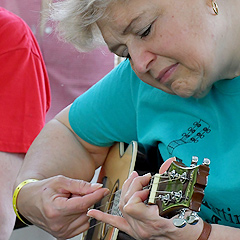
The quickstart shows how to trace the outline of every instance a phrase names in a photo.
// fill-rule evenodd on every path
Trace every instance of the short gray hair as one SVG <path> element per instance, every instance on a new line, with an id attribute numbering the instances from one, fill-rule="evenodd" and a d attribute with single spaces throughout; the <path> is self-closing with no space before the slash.
<path id="1" fill-rule="evenodd" d="M 64 40 L 71 43 L 80 51 L 88 51 L 93 49 L 101 45 L 104 45 L 104 41 L 100 31 L 96 23 L 104 14 L 105 11 L 109 4 L 115 0 L 59 0 L 51 4 L 51 19 L 57 22 L 57 30 L 60 37 Z"/>

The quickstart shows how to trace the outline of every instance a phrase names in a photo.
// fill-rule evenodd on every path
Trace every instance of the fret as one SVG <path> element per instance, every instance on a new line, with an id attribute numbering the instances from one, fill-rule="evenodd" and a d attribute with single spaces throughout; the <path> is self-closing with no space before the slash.
<path id="1" fill-rule="evenodd" d="M 173 218 L 173 224 L 177 227 L 183 227 L 187 224 L 195 224 L 199 219 L 196 213 L 200 210 L 209 172 L 210 159 L 204 158 L 202 165 L 197 165 L 198 160 L 197 156 L 193 156 L 191 166 L 187 167 L 182 163 L 177 161 L 173 161 L 167 170 L 162 174 L 155 174 L 151 179 L 149 186 L 145 186 L 149 189 L 149 198 L 143 203 L 151 205 L 155 203 L 158 207 L 160 216 L 170 218 L 178 214 L 179 214 L 178 218 Z M 112 147 L 109 153 L 104 165 L 101 169 L 99 176 L 98 181 L 103 183 L 105 187 L 110 189 L 111 193 L 94 206 L 95 209 L 117 216 L 122 216 L 119 205 L 121 194 L 121 189 L 124 182 L 129 176 L 133 170 L 137 156 L 137 144 L 134 140 L 125 151 L 123 143 L 118 143 Z M 118 229 L 105 223 L 100 222 L 93 218 L 90 222 L 90 228 L 82 236 L 82 240 L 116 240 L 118 235 Z M 185 219 L 185 213 L 186 209 L 189 209 L 193 212 Z"/>
<path id="2" fill-rule="evenodd" d="M 112 207 L 110 214 L 113 215 L 122 216 L 122 214 L 119 208 L 120 197 L 121 195 L 121 190 L 119 190 L 115 192 L 115 195 L 113 200 Z"/>

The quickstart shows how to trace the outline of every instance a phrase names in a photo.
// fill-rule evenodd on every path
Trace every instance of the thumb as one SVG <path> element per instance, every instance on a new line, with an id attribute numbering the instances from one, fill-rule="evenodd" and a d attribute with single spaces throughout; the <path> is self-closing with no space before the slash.
<path id="1" fill-rule="evenodd" d="M 176 158 L 174 157 L 167 159 L 161 166 L 159 170 L 160 175 L 161 174 L 165 172 L 169 168 L 173 161 L 176 161 Z"/>
<path id="2" fill-rule="evenodd" d="M 103 185 L 99 183 L 90 183 L 86 181 L 82 180 L 68 178 L 68 177 L 61 176 L 54 180 L 57 180 L 51 182 L 53 188 L 56 188 L 57 187 L 63 194 L 70 193 L 73 195 L 83 196 L 84 195 L 95 192 L 96 190 L 101 189 Z"/>

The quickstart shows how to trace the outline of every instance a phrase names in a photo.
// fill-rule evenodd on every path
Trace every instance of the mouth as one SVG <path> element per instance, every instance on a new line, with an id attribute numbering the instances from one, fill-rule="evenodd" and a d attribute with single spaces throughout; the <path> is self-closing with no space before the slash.
<path id="1" fill-rule="evenodd" d="M 156 79 L 161 83 L 166 83 L 171 76 L 174 72 L 178 66 L 179 64 L 180 63 L 175 63 L 177 64 L 174 64 L 165 68 L 161 71 Z"/>

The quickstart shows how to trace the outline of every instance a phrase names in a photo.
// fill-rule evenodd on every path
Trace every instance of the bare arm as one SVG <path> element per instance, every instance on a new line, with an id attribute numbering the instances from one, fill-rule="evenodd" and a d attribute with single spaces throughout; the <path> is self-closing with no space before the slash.
<path id="1" fill-rule="evenodd" d="M 30 221 L 59 239 L 71 238 L 79 234 L 87 229 L 89 225 L 88 218 L 86 215 L 87 209 L 98 201 L 109 191 L 103 188 L 99 185 L 89 183 L 84 181 L 90 181 L 94 174 L 96 168 L 103 164 L 109 150 L 109 148 L 104 148 L 91 145 L 76 136 L 70 126 L 68 119 L 69 107 L 64 110 L 53 120 L 46 125 L 33 143 L 28 152 L 16 181 L 15 187 L 21 182 L 30 178 L 35 178 L 41 181 L 26 184 L 20 191 L 17 200 L 17 207 L 20 213 Z"/>
<path id="2" fill-rule="evenodd" d="M 4 152 L 0 152 L 0 181 L 2 184 L 0 190 L 0 215 L 1 221 L 0 228 L 1 238 L 4 239 L 9 239 L 13 229 L 15 221 L 15 214 L 13 210 L 12 203 L 12 196 L 13 186 L 19 170 L 22 164 L 24 157 L 25 154 L 12 153 Z"/>
<path id="3" fill-rule="evenodd" d="M 69 108 L 71 107 L 67 107 L 51 121 L 45 126 L 30 148 L 25 158 L 24 163 L 17 180 L 17 183 L 29 178 L 33 178 L 42 179 L 58 175 L 63 175 L 72 178 L 90 181 L 96 168 L 103 164 L 109 149 L 109 148 L 98 147 L 90 144 L 81 139 L 75 134 L 70 126 L 68 118 Z"/>

